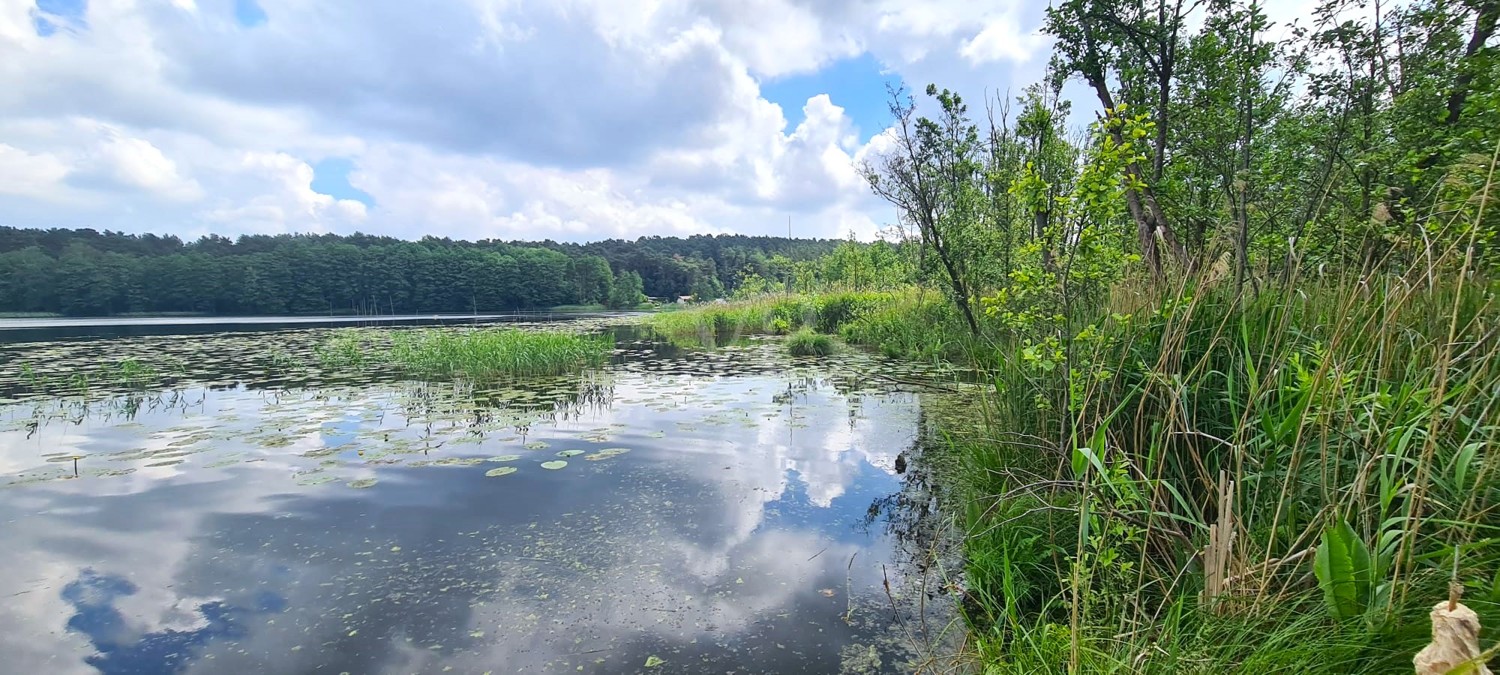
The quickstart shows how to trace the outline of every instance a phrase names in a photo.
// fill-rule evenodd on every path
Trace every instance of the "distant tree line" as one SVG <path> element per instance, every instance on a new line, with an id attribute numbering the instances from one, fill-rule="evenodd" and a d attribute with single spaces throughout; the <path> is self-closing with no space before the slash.
<path id="1" fill-rule="evenodd" d="M 733 292 L 747 280 L 793 282 L 798 267 L 832 252 L 840 241 L 730 235 L 646 238 L 588 243 L 465 241 L 428 237 L 415 241 L 366 235 L 208 236 L 189 242 L 170 235 L 134 234 L 86 229 L 24 229 L 0 227 L 0 312 L 53 313 L 82 316 L 130 313 L 284 314 L 387 314 L 490 311 L 575 304 L 633 306 L 648 296 L 673 298 L 691 294 L 707 300 Z"/>

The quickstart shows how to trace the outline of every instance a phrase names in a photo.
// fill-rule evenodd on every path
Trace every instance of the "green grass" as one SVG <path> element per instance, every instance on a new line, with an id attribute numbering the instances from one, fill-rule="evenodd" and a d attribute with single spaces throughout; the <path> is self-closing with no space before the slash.
<path id="1" fill-rule="evenodd" d="M 915 289 L 874 292 L 839 291 L 815 294 L 773 295 L 727 303 L 668 309 L 650 317 L 646 323 L 665 338 L 679 345 L 713 347 L 733 343 L 745 336 L 757 334 L 787 335 L 806 328 L 824 334 L 838 334 L 848 343 L 870 346 L 891 357 L 908 357 L 928 360 L 968 358 L 975 345 L 957 317 L 937 293 Z"/>
<path id="2" fill-rule="evenodd" d="M 794 356 L 824 356 L 832 354 L 834 350 L 833 340 L 829 336 L 817 333 L 805 328 L 792 334 L 787 338 L 786 345 L 788 353 Z"/>
<path id="3" fill-rule="evenodd" d="M 948 496 L 970 531 L 966 544 L 968 614 L 981 658 L 991 672 L 1387 672 L 1405 669 L 1428 638 L 1426 614 L 1454 581 L 1487 627 L 1500 626 L 1500 455 L 1488 451 L 1500 445 L 1500 314 L 1488 281 L 1458 269 L 1428 276 L 1311 280 L 1246 298 L 1225 287 L 1187 287 L 1165 298 L 1117 292 L 1088 341 L 1075 341 L 1059 363 L 1041 363 L 1017 340 L 1008 358 L 988 362 L 991 386 L 972 422 L 944 421 L 953 442 Z M 1331 588 L 1314 575 L 1315 550 L 1337 525 L 1347 522 L 1372 561 L 1370 590 L 1337 611 L 1325 599 Z M 1222 519 L 1235 533 L 1225 583 L 1213 588 L 1204 566 L 1211 531 Z"/>
<path id="4" fill-rule="evenodd" d="M 117 363 L 111 375 L 111 379 L 117 384 L 133 388 L 142 388 L 153 384 L 159 381 L 161 377 L 159 370 L 152 366 L 133 358 L 126 358 Z"/>
<path id="5" fill-rule="evenodd" d="M 720 304 L 705 304 L 682 308 L 669 308 L 648 318 L 647 325 L 672 342 L 685 345 L 712 347 L 730 343 L 746 335 L 768 333 L 784 334 L 816 321 L 817 311 L 816 303 L 808 296 L 769 296 L 756 299 Z"/>
<path id="6" fill-rule="evenodd" d="M 489 379 L 499 377 L 561 374 L 604 363 L 613 347 L 610 337 L 550 331 L 534 331 L 502 328 L 476 330 L 426 329 L 399 331 L 360 330 L 356 329 L 337 331 L 314 350 L 321 366 L 330 370 L 362 369 L 374 367 L 394 369 L 410 375 L 426 377 L 459 377 L 475 379 Z"/>

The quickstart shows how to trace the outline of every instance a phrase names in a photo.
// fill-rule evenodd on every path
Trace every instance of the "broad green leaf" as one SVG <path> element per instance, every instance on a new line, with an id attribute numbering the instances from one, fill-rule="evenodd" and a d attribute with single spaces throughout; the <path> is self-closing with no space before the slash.
<path id="1" fill-rule="evenodd" d="M 1315 555 L 1314 571 L 1322 589 L 1331 614 L 1337 619 L 1348 619 L 1362 614 L 1368 606 L 1370 596 L 1371 580 L 1370 557 L 1366 546 L 1347 522 L 1342 520 L 1324 531 L 1321 543 Z"/>

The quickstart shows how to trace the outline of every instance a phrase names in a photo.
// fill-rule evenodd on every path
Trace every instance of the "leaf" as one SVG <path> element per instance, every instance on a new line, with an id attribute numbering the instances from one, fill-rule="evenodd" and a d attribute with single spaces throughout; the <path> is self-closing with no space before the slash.
<path id="1" fill-rule="evenodd" d="M 1472 462 L 1482 443 L 1475 442 L 1464 446 L 1455 457 L 1453 470 L 1454 478 L 1454 488 L 1461 491 L 1465 488 L 1466 480 Z"/>
<path id="2" fill-rule="evenodd" d="M 1085 476 L 1085 471 L 1091 465 L 1102 477 L 1107 475 L 1106 469 L 1098 455 L 1091 447 L 1080 447 L 1075 449 L 1072 460 L 1072 467 L 1077 478 L 1081 481 Z"/>
<path id="3" fill-rule="evenodd" d="M 664 660 L 654 655 L 647 656 L 645 663 L 645 667 L 650 668 L 658 667 L 664 664 Z"/>
<path id="4" fill-rule="evenodd" d="M 1362 614 L 1369 605 L 1371 583 L 1370 556 L 1367 548 L 1347 521 L 1341 521 L 1324 530 L 1321 543 L 1315 555 L 1314 572 L 1322 589 L 1331 614 L 1337 619 L 1348 619 Z"/>

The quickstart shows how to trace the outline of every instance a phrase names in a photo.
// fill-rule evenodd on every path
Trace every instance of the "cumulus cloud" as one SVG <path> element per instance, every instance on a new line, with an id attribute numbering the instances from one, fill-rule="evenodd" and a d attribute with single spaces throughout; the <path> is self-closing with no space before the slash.
<path id="1" fill-rule="evenodd" d="M 448 3 L 258 0 L 265 20 L 241 23 L 231 0 L 90 0 L 77 15 L 55 16 L 29 0 L 0 1 L 0 223 L 21 226 L 84 226 L 184 234 L 309 231 L 571 240 L 717 232 L 780 233 L 790 215 L 803 236 L 869 235 L 892 214 L 869 194 L 855 167 L 867 151 L 841 102 L 822 95 L 803 101 L 768 101 L 760 84 L 786 76 L 816 75 L 834 61 L 867 54 L 915 85 L 933 81 L 999 86 L 1046 44 L 1034 34 L 1041 13 L 1015 0 L 947 0 L 919 5 L 888 0 L 661 0 L 642 4 L 605 0 L 470 0 Z M 374 206 L 315 192 L 312 167 L 327 157 L 352 162 L 351 185 L 373 196 Z M 784 113 L 798 107 L 804 113 L 794 126 Z"/>

